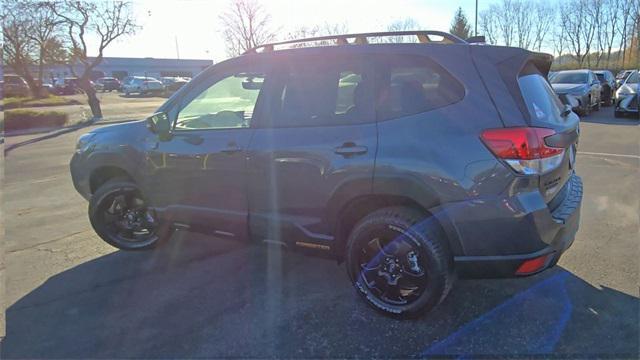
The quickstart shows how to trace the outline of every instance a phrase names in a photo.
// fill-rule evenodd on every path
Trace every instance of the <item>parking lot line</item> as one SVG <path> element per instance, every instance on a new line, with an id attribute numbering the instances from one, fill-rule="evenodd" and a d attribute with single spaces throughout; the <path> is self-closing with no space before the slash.
<path id="1" fill-rule="evenodd" d="M 591 152 L 578 151 L 579 154 L 589 155 L 596 156 L 601 156 L 618 157 L 640 159 L 640 155 L 622 154 L 605 153 Z"/>

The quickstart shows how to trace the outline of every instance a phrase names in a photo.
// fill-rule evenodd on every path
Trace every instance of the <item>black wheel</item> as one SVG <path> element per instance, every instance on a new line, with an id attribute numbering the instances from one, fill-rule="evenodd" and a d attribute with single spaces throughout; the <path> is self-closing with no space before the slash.
<path id="1" fill-rule="evenodd" d="M 431 309 L 446 297 L 454 281 L 453 262 L 445 235 L 436 220 L 414 209 L 398 207 L 393 207 L 375 211 L 356 224 L 349 237 L 347 248 L 347 269 L 351 280 L 357 291 L 368 304 L 385 314 L 400 317 L 413 317 Z"/>
<path id="2" fill-rule="evenodd" d="M 92 197 L 89 206 L 89 216 L 91 224 L 98 235 L 108 243 L 120 249 L 127 250 L 139 250 L 152 248 L 170 237 L 171 233 L 169 227 L 159 222 L 151 211 L 147 209 L 145 201 L 139 189 L 135 183 L 121 179 L 115 179 L 107 182 L 98 189 Z"/>
<path id="3" fill-rule="evenodd" d="M 616 118 L 620 118 L 624 117 L 624 113 L 620 111 L 616 111 L 618 110 L 614 111 L 614 117 Z"/>

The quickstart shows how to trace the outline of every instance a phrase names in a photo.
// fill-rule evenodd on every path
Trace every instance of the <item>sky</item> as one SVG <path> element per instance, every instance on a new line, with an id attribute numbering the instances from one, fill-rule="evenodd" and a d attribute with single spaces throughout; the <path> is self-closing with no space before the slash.
<path id="1" fill-rule="evenodd" d="M 134 35 L 120 40 L 110 45 L 105 51 L 105 56 L 118 57 L 139 57 L 174 58 L 178 56 L 183 59 L 210 59 L 216 62 L 223 60 L 227 57 L 221 34 L 222 29 L 218 18 L 228 5 L 229 0 L 134 0 L 134 12 L 138 23 L 142 28 Z M 409 17 L 418 21 L 423 29 L 448 31 L 455 11 L 460 6 L 466 14 L 473 29 L 475 8 L 475 0 L 390 0 L 386 1 L 336 0 L 261 0 L 260 2 L 271 15 L 271 25 L 281 37 L 298 27 L 338 23 L 345 23 L 351 33 L 361 32 L 384 31 L 389 23 Z M 489 4 L 488 0 L 479 0 L 479 12 Z"/>

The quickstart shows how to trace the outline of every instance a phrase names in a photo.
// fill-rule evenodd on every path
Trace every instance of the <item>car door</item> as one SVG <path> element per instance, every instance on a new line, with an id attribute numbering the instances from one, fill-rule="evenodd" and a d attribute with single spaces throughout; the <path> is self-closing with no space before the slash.
<path id="1" fill-rule="evenodd" d="M 373 82 L 371 69 L 362 57 L 323 53 L 322 56 L 306 55 L 293 55 L 289 53 L 278 60 L 278 77 L 269 100 L 269 116 L 264 118 L 255 131 L 249 150 L 249 183 L 250 229 L 256 238 L 328 250 L 333 239 L 332 229 L 329 220 L 331 214 L 337 211 L 342 200 L 371 192 L 374 165 L 377 143 L 377 135 L 372 97 Z"/>
<path id="2" fill-rule="evenodd" d="M 252 135 L 252 124 L 257 119 L 262 87 L 267 75 L 264 67 L 248 62 L 241 61 L 235 66 L 225 66 L 193 84 L 171 112 L 174 123 L 170 139 L 163 141 L 157 138 L 150 139 L 147 145 L 147 187 L 151 189 L 154 205 L 163 210 L 164 215 L 174 222 L 186 226 L 211 228 L 218 234 L 237 236 L 246 232 L 248 210 L 246 160 L 248 146 Z"/>

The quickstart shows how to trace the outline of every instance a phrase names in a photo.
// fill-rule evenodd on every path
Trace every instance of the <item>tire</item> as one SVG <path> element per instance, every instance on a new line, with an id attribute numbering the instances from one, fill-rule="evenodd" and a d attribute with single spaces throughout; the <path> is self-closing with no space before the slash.
<path id="1" fill-rule="evenodd" d="M 109 244 L 123 250 L 143 250 L 155 247 L 169 239 L 172 234 L 171 228 L 155 219 L 144 205 L 144 200 L 140 191 L 136 184 L 125 179 L 112 179 L 103 184 L 92 196 L 89 205 L 88 213 L 91 224 L 98 235 Z M 127 215 L 135 211 L 137 222 L 143 225 L 132 229 L 126 228 L 124 224 L 130 225 L 127 221 Z M 139 228 L 144 227 L 144 232 Z"/>
<path id="2" fill-rule="evenodd" d="M 620 111 L 614 111 L 614 117 L 616 118 L 620 118 L 624 117 L 624 113 Z"/>
<path id="3" fill-rule="evenodd" d="M 453 261 L 444 232 L 434 218 L 414 209 L 402 207 L 391 207 L 375 211 L 358 222 L 349 235 L 347 246 L 347 270 L 352 283 L 360 296 L 373 308 L 390 316 L 402 318 L 415 317 L 432 309 L 444 299 L 451 288 L 455 279 Z"/>

